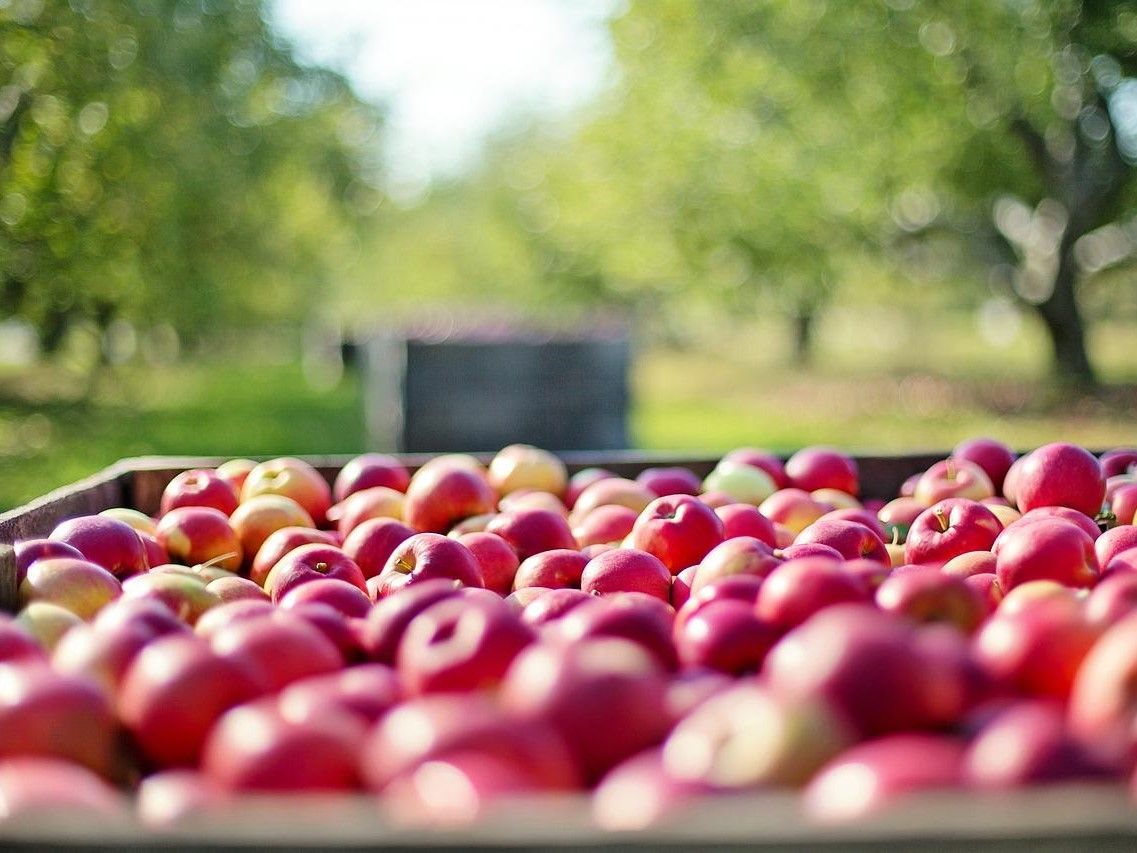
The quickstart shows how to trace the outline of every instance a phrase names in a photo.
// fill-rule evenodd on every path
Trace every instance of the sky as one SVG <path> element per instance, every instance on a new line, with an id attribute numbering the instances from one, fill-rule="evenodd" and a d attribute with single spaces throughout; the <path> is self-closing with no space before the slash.
<path id="1" fill-rule="evenodd" d="M 518 114 L 560 115 L 585 102 L 603 86 L 611 67 L 611 49 L 604 23 L 618 8 L 619 0 L 273 0 L 272 24 L 294 44 L 302 61 L 327 65 L 346 73 L 360 96 L 384 104 L 389 112 L 385 146 L 392 189 L 412 196 L 433 178 L 456 174 L 475 162 L 480 145 L 490 133 Z"/>

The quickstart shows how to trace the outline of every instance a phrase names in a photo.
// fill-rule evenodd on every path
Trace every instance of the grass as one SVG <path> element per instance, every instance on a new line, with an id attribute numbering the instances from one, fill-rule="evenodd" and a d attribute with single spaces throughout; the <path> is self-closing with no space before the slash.
<path id="1" fill-rule="evenodd" d="M 1112 387 L 1094 398 L 1063 395 L 1038 376 L 1038 365 L 1045 363 L 1045 345 L 1035 330 L 1026 330 L 1011 348 L 982 344 L 965 321 L 929 322 L 914 330 L 885 318 L 834 312 L 818 331 L 818 367 L 804 372 L 785 369 L 788 344 L 777 326 L 759 324 L 717 333 L 695 350 L 642 350 L 633 370 L 632 436 L 638 447 L 719 452 L 745 444 L 788 450 L 810 443 L 831 443 L 851 448 L 893 451 L 949 447 L 968 435 L 990 434 L 1022 448 L 1060 439 L 1101 447 L 1137 443 L 1137 359 L 1137 329 L 1120 325 L 1101 328 L 1093 340 L 1095 358 Z M 359 378 L 350 372 L 328 391 L 312 387 L 299 363 L 220 355 L 164 368 L 124 367 L 100 376 L 92 387 L 60 368 L 45 366 L 0 374 L 0 507 L 9 508 L 127 456 L 153 454 L 237 456 L 358 452 L 366 448 Z"/>

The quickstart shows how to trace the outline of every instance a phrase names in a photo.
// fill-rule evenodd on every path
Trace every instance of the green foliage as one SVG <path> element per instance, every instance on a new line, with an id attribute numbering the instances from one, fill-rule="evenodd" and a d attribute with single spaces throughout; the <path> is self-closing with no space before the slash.
<path id="1" fill-rule="evenodd" d="M 171 323 L 186 339 L 199 339 L 220 328 L 306 318 L 329 278 L 358 255 L 358 225 L 378 202 L 372 159 L 379 120 L 376 111 L 358 101 L 340 75 L 300 65 L 269 31 L 260 1 L 180 3 L 173 0 L 17 0 L 0 6 L 0 72 L 9 82 L 0 92 L 0 311 L 32 321 L 48 349 L 57 346 L 68 326 L 81 319 L 105 328 L 116 317 L 143 324 Z"/>

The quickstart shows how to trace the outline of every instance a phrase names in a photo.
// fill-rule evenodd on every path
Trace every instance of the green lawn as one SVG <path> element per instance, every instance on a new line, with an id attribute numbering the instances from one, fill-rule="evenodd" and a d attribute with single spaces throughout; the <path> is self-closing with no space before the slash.
<path id="1" fill-rule="evenodd" d="M 784 367 L 785 342 L 773 327 L 726 335 L 697 351 L 641 350 L 633 374 L 632 436 L 639 447 L 720 452 L 743 444 L 787 450 L 809 443 L 834 443 L 850 448 L 892 451 L 948 447 L 968 435 L 990 434 L 1022 447 L 1062 439 L 1099 447 L 1137 443 L 1137 358 L 1137 331 L 1123 327 L 1102 330 L 1094 341 L 1097 360 L 1113 387 L 1099 398 L 1073 398 L 1057 392 L 1036 376 L 1042 346 L 1036 336 L 1007 351 L 974 346 L 963 325 L 932 325 L 918 336 L 918 345 L 863 346 L 861 338 L 872 326 L 842 329 L 839 314 L 820 341 L 817 369 L 795 372 Z M 365 449 L 359 379 L 349 372 L 332 391 L 314 390 L 297 364 L 219 356 L 162 369 L 122 368 L 102 376 L 90 390 L 58 368 L 0 373 L 0 507 L 11 507 L 127 456 L 150 454 L 256 455 L 346 453 Z"/>

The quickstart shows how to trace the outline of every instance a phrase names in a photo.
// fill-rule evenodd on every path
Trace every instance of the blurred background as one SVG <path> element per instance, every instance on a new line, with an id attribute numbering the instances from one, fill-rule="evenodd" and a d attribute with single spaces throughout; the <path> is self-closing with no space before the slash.
<path id="1" fill-rule="evenodd" d="M 884 451 L 948 447 L 967 435 L 989 434 L 1023 448 L 1062 438 L 1098 447 L 1137 442 L 1137 8 L 1130 2 L 1045 0 L 415 0 L 0 0 L 0 507 L 10 507 L 125 456 L 149 453 L 263 455 L 335 452 L 412 445 L 407 418 L 425 400 L 453 426 L 519 418 L 475 386 L 534 401 L 570 442 L 588 407 L 627 416 L 599 442 L 715 452 L 746 444 L 785 450 L 817 441 Z M 415 367 L 453 342 L 481 346 L 618 345 L 603 371 L 582 363 L 593 384 L 509 372 L 533 354 L 480 362 L 458 347 L 456 369 Z M 536 358 L 548 370 L 569 369 L 561 356 Z"/>

